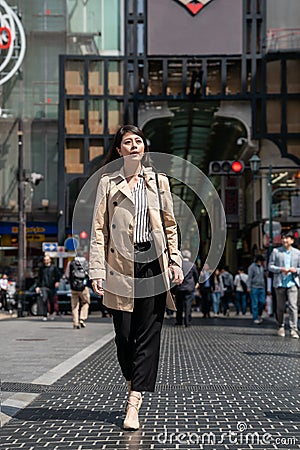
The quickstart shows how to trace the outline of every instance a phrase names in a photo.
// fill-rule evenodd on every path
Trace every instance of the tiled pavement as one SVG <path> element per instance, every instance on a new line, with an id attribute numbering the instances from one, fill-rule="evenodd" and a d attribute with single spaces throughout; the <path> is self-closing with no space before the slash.
<path id="1" fill-rule="evenodd" d="M 30 405 L 21 411 L 1 429 L 0 448 L 5 450 L 22 449 L 75 449 L 80 450 L 103 449 L 191 449 L 232 449 L 236 450 L 253 449 L 284 449 L 295 450 L 300 448 L 300 360 L 300 342 L 289 337 L 277 338 L 274 322 L 266 320 L 262 326 L 253 326 L 251 319 L 196 319 L 190 328 L 173 327 L 172 320 L 166 320 L 163 329 L 160 364 L 156 393 L 145 393 L 140 413 L 141 429 L 135 432 L 122 431 L 122 423 L 126 398 L 126 389 L 116 360 L 114 342 L 110 342 L 52 385 L 48 386 L 3 382 L 3 389 L 19 391 L 41 393 Z"/>

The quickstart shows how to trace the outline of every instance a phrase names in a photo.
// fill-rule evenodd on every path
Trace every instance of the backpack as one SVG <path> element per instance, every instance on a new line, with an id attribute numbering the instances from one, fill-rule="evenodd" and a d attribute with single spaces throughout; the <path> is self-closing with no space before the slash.
<path id="1" fill-rule="evenodd" d="M 87 285 L 88 281 L 88 277 L 86 271 L 86 263 L 87 262 L 83 263 L 79 261 L 75 260 L 71 263 L 70 268 L 70 285 L 72 290 L 77 291 L 83 291 Z"/>

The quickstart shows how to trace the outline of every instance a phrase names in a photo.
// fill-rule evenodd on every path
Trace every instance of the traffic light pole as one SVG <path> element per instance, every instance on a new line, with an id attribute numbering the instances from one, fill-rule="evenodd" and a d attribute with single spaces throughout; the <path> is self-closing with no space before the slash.
<path id="1" fill-rule="evenodd" d="M 25 285 L 26 256 L 26 223 L 25 200 L 25 185 L 24 162 L 23 139 L 23 125 L 21 117 L 18 121 L 18 217 L 19 221 L 18 228 L 18 294 L 18 302 L 17 307 L 18 317 L 22 317 L 23 313 L 23 305 Z"/>

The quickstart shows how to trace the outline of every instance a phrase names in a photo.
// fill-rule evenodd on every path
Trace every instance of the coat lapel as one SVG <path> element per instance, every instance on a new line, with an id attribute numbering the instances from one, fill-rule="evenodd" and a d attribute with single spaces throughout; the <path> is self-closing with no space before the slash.
<path id="1" fill-rule="evenodd" d="M 161 221 L 160 214 L 159 205 L 155 175 L 152 169 L 148 168 L 144 168 L 144 176 L 146 187 L 146 191 L 148 206 L 149 213 L 151 225 L 153 230 L 160 230 L 161 226 Z"/>
<path id="2" fill-rule="evenodd" d="M 119 171 L 113 172 L 110 176 L 110 178 L 114 184 L 113 194 L 117 193 L 116 192 L 116 191 L 120 191 L 121 193 L 132 201 L 131 191 L 130 190 L 127 182 L 125 178 L 123 166 Z"/>

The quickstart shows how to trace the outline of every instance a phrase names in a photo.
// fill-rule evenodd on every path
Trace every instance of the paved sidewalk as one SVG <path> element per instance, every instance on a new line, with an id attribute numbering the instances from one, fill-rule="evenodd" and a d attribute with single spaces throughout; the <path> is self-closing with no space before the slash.
<path id="1" fill-rule="evenodd" d="M 0 376 L 1 402 L 0 417 L 1 425 L 5 424 L 10 417 L 34 399 L 37 396 L 22 392 L 22 383 L 29 383 L 50 385 L 79 364 L 113 338 L 114 334 L 111 319 L 101 318 L 100 314 L 94 313 L 90 315 L 85 329 L 74 330 L 72 326 L 72 315 L 57 316 L 54 321 L 43 322 L 41 317 L 33 317 L 17 318 L 6 313 L 1 313 L 0 332 Z M 3 388 L 3 382 L 16 383 L 13 392 Z M 20 392 L 15 388 L 20 384 Z"/>
<path id="2" fill-rule="evenodd" d="M 289 337 L 281 338 L 277 337 L 275 322 L 266 319 L 262 325 L 254 326 L 250 318 L 229 318 L 207 319 L 194 318 L 192 327 L 174 327 L 172 319 L 166 320 L 163 329 L 160 363 L 156 393 L 145 393 L 140 413 L 141 429 L 135 432 L 122 431 L 126 398 L 126 387 L 117 363 L 114 342 L 111 340 L 61 377 L 50 383 L 25 381 L 3 378 L 3 389 L 37 395 L 30 405 L 20 411 L 2 427 L 0 448 L 5 450 L 22 449 L 75 449 L 80 450 L 103 449 L 183 449 L 187 450 L 204 449 L 210 450 L 281 449 L 295 450 L 300 448 L 300 367 L 299 363 L 300 342 Z M 65 343 L 75 335 L 73 330 L 66 329 L 66 323 L 46 323 L 50 337 L 59 334 L 50 327 L 62 328 Z M 112 324 L 104 324 L 97 320 L 96 328 L 108 327 L 108 333 Z"/>

